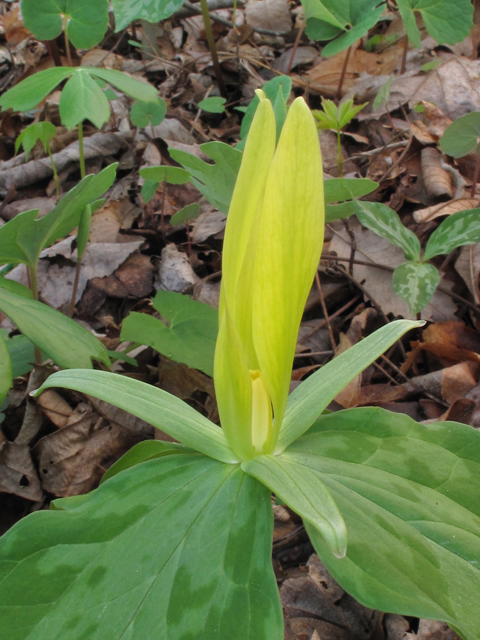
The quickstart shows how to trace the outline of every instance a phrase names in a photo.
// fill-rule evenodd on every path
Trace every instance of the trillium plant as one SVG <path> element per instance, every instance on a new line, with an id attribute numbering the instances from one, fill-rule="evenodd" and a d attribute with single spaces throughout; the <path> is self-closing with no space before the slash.
<path id="1" fill-rule="evenodd" d="M 318 555 L 338 582 L 368 608 L 444 620 L 466 640 L 480 639 L 480 501 L 480 433 L 465 425 L 449 422 L 421 425 L 406 416 L 371 407 L 330 413 L 324 410 L 342 388 L 418 322 L 393 321 L 318 370 L 288 395 L 298 327 L 321 253 L 324 222 L 321 157 L 314 117 L 301 97 L 292 103 L 278 141 L 272 103 L 259 91 L 259 104 L 249 133 L 229 211 L 226 232 L 214 376 L 221 428 L 171 394 L 135 380 L 104 371 L 70 370 L 52 374 L 37 394 L 50 387 L 69 388 L 111 402 L 156 426 L 180 442 L 145 441 L 135 447 L 108 470 L 99 488 L 88 495 L 55 500 L 50 511 L 38 511 L 19 522 L 2 538 L 0 549 L 0 640 L 283 640 L 282 610 L 271 562 L 273 493 L 301 516 Z"/>

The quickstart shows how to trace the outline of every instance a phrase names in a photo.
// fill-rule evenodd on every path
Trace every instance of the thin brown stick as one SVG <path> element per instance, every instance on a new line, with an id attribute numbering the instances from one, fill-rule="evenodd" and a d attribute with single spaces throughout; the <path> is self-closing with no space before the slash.
<path id="1" fill-rule="evenodd" d="M 405 35 L 403 39 L 403 49 L 401 65 L 400 71 L 400 75 L 404 74 L 406 70 L 406 61 L 408 49 L 408 35 Z"/>
<path id="2" fill-rule="evenodd" d="M 286 72 L 286 75 L 289 75 L 291 71 L 296 53 L 302 36 L 305 29 L 306 23 L 304 23 L 299 30 L 296 37 L 292 52 Z"/>
<path id="3" fill-rule="evenodd" d="M 338 310 L 329 316 L 331 320 L 339 316 L 351 306 L 359 301 L 363 297 L 359 294 L 350 300 Z M 300 344 L 311 337 L 315 333 L 326 325 L 326 320 L 325 320 L 297 341 L 300 343 Z"/>
<path id="4" fill-rule="evenodd" d="M 476 192 L 476 187 L 478 180 L 480 168 L 480 154 L 476 154 L 476 161 L 473 180 L 472 183 L 470 196 L 471 198 L 475 198 Z"/>
<path id="5" fill-rule="evenodd" d="M 322 288 L 319 275 L 317 270 L 315 274 L 315 280 L 319 293 L 322 309 L 327 326 L 332 347 L 336 354 L 336 345 L 334 336 L 328 312 L 323 294 Z"/>
<path id="6" fill-rule="evenodd" d="M 325 350 L 325 351 L 298 353 L 295 354 L 295 358 L 305 358 L 313 356 L 333 355 L 335 352 L 332 350 Z"/>
<path id="7" fill-rule="evenodd" d="M 205 31 L 212 59 L 214 71 L 219 89 L 222 97 L 227 98 L 227 94 L 220 65 L 211 23 L 207 0 L 200 0 Z"/>
<path id="8" fill-rule="evenodd" d="M 351 53 L 352 46 L 350 46 L 347 51 L 346 55 L 342 69 L 338 85 L 336 95 L 336 100 L 340 100 L 342 96 L 342 90 L 346 74 L 348 64 Z"/>

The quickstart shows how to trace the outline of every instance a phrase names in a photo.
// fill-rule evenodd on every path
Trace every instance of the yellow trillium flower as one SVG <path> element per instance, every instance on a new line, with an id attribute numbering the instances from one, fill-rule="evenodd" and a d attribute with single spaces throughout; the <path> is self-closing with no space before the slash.
<path id="1" fill-rule="evenodd" d="M 219 315 L 219 331 L 215 353 L 214 378 L 221 423 L 230 446 L 242 461 L 274 451 L 286 407 L 298 331 L 305 304 L 321 254 L 324 231 L 324 204 L 321 154 L 315 121 L 303 98 L 296 99 L 290 108 L 276 148 L 276 128 L 273 107 L 262 91 L 257 91 L 260 101 L 250 129 L 231 203 L 225 233 Z"/>

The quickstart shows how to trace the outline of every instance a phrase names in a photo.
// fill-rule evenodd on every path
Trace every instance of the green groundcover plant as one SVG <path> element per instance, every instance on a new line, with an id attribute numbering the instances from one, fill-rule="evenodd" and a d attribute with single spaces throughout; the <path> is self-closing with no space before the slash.
<path id="1" fill-rule="evenodd" d="M 49 511 L 36 512 L 21 521 L 4 536 L 0 545 L 0 640 L 189 640 L 280 640 L 284 637 L 281 607 L 271 560 L 272 528 L 271 491 L 302 517 L 317 552 L 337 581 L 367 607 L 447 621 L 465 640 L 480 639 L 479 583 L 480 535 L 479 475 L 480 469 L 480 434 L 467 426 L 450 422 L 420 425 L 406 416 L 374 408 L 356 409 L 321 415 L 340 389 L 418 322 L 400 321 L 390 323 L 320 369 L 288 396 L 298 326 L 321 252 L 324 221 L 320 152 L 315 122 L 303 99 L 293 101 L 277 144 L 273 106 L 260 92 L 258 108 L 251 126 L 230 207 L 225 237 L 218 333 L 214 364 L 214 377 L 222 429 L 173 395 L 141 382 L 104 371 L 72 370 L 53 374 L 36 394 L 52 386 L 72 389 L 104 399 L 144 419 L 179 440 L 181 444 L 148 441 L 136 446 L 107 471 L 99 488 L 88 495 L 56 500 Z"/>

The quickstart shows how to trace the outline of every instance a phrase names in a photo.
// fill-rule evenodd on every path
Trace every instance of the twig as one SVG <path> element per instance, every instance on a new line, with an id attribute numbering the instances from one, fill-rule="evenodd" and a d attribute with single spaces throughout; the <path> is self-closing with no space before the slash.
<path id="1" fill-rule="evenodd" d="M 313 356 L 333 355 L 335 352 L 332 350 L 327 350 L 323 351 L 314 352 L 302 353 L 295 353 L 295 358 L 305 358 Z"/>
<path id="2" fill-rule="evenodd" d="M 403 49 L 401 65 L 400 71 L 400 75 L 404 74 L 406 70 L 406 61 L 408 49 L 408 35 L 405 35 L 403 41 Z"/>
<path id="3" fill-rule="evenodd" d="M 213 67 L 219 89 L 222 97 L 227 98 L 226 88 L 224 83 L 223 76 L 218 57 L 217 50 L 212 28 L 207 0 L 200 0 L 201 8 L 206 36 L 212 59 Z"/>
<path id="4" fill-rule="evenodd" d="M 301 38 L 305 29 L 306 23 L 304 23 L 299 30 L 296 37 L 294 45 L 292 49 L 292 53 L 289 62 L 286 72 L 286 75 L 289 75 L 291 71 L 294 61 L 295 55 L 297 51 Z"/>
<path id="5" fill-rule="evenodd" d="M 342 90 L 344 81 L 349 60 L 352 48 L 352 44 L 348 49 L 346 55 L 342 69 L 338 85 L 336 94 L 336 98 L 339 102 L 342 96 Z"/>
<path id="6" fill-rule="evenodd" d="M 362 296 L 361 295 L 357 295 L 335 312 L 329 316 L 331 320 L 339 316 L 351 306 L 360 300 Z M 311 337 L 315 333 L 326 325 L 326 320 L 318 325 L 308 333 L 299 339 L 298 341 L 300 344 Z"/>

